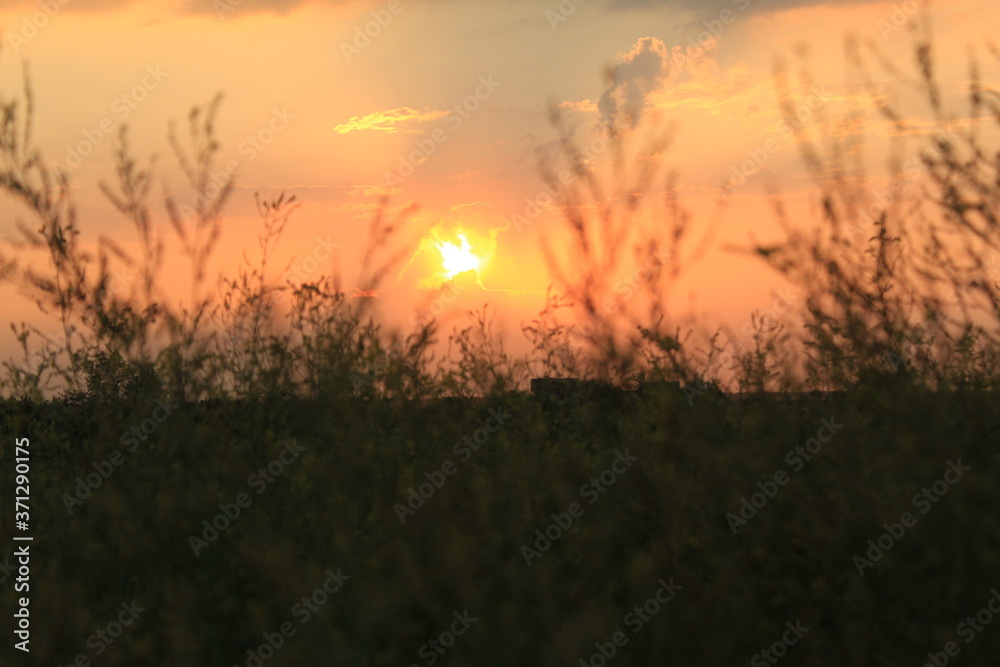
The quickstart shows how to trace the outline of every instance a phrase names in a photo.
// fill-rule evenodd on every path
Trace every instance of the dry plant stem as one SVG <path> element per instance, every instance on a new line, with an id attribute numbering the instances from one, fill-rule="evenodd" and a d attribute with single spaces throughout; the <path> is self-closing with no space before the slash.
<path id="1" fill-rule="evenodd" d="M 816 131 L 795 127 L 801 155 L 819 188 L 823 224 L 810 236 L 792 227 L 780 202 L 776 198 L 776 213 L 786 232 L 786 241 L 776 246 L 757 246 L 753 249 L 772 267 L 807 289 L 805 346 L 809 350 L 808 379 L 822 388 L 843 388 L 874 375 L 906 376 L 928 386 L 953 387 L 969 382 L 970 357 L 993 354 L 1000 339 L 1000 311 L 996 280 L 984 275 L 984 258 L 1000 248 L 1000 231 L 997 221 L 1000 158 L 984 148 L 981 127 L 988 109 L 994 123 L 1000 121 L 997 109 L 984 101 L 996 99 L 997 93 L 983 88 L 975 56 L 970 56 L 969 117 L 959 122 L 947 112 L 935 75 L 929 29 L 926 23 L 913 42 L 917 77 L 907 77 L 872 45 L 874 56 L 890 74 L 912 85 L 927 101 L 936 129 L 929 145 L 905 174 L 897 157 L 889 163 L 894 189 L 920 185 L 921 198 L 911 206 L 893 189 L 890 203 L 870 218 L 874 193 L 868 189 L 861 167 L 861 115 L 856 109 L 840 123 L 848 132 L 821 131 L 826 118 L 818 118 Z M 848 43 L 849 60 L 862 80 L 876 110 L 897 136 L 920 135 L 922 129 L 884 99 L 854 41 Z M 775 73 L 782 110 L 789 115 L 796 106 L 783 67 Z M 929 342 L 924 334 L 929 322 L 936 323 Z M 954 301 L 942 297 L 941 286 L 954 295 Z M 814 135 L 827 138 L 824 148 Z M 913 171 L 924 177 L 914 184 Z M 860 229 L 863 233 L 859 244 L 854 237 Z"/>

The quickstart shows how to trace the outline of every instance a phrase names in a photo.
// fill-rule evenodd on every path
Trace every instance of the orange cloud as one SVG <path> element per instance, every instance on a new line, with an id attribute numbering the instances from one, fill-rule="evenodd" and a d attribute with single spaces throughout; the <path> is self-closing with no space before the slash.
<path id="1" fill-rule="evenodd" d="M 367 130 L 374 130 L 392 133 L 401 132 L 417 132 L 418 130 L 407 129 L 396 127 L 402 124 L 424 122 L 437 120 L 449 115 L 450 111 L 437 111 L 426 109 L 422 112 L 408 107 L 401 107 L 394 109 L 374 112 L 366 115 L 353 117 L 345 123 L 336 126 L 334 130 L 341 134 L 347 134 L 353 132 Z"/>
<path id="2" fill-rule="evenodd" d="M 558 103 L 558 108 L 567 110 L 592 113 L 598 111 L 598 105 L 590 99 L 583 99 L 585 100 L 573 101 L 566 101 Z"/>
<path id="3" fill-rule="evenodd" d="M 597 105 L 604 123 L 609 126 L 617 125 L 619 120 L 624 120 L 626 126 L 634 129 L 640 119 L 650 93 L 660 88 L 663 82 L 670 75 L 670 54 L 666 46 L 660 39 L 652 37 L 641 37 L 630 52 L 619 54 L 619 61 L 611 70 L 612 84 L 602 95 Z"/>

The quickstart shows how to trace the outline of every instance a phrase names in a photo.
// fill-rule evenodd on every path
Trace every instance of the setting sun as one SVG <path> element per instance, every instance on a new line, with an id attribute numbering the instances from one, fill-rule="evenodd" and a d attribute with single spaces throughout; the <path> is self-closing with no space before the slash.
<path id="1" fill-rule="evenodd" d="M 330 664 L 578 665 L 935 665 L 1000 665 L 998 555 L 1000 539 L 1000 341 L 1000 47 L 997 0 L 78 0 L 4 0 L 0 13 L 0 379 L 0 533 L 0 586 L 8 637 L 1 665 L 226 664 L 236 667 Z"/>
<path id="2" fill-rule="evenodd" d="M 428 231 L 420 242 L 417 250 L 402 269 L 397 277 L 397 282 L 402 279 L 407 270 L 412 270 L 415 276 L 422 276 L 416 280 L 419 288 L 435 290 L 462 274 L 471 272 L 472 281 L 482 287 L 483 272 L 489 267 L 497 246 L 495 235 L 492 231 L 485 234 L 471 226 L 459 226 L 446 223 L 440 223 Z"/>
<path id="3" fill-rule="evenodd" d="M 444 241 L 437 242 L 437 248 L 441 255 L 442 263 L 446 277 L 450 279 L 463 272 L 480 269 L 483 260 L 475 255 L 465 234 L 456 234 L 460 244 Z"/>

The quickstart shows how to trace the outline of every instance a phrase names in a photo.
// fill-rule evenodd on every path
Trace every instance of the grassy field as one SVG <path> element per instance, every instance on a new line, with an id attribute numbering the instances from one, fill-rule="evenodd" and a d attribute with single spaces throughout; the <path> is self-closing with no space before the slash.
<path id="1" fill-rule="evenodd" d="M 733 665 L 996 665 L 1000 649 L 993 608 L 1000 604 L 1000 469 L 996 444 L 1000 417 L 1000 285 L 985 259 L 1000 251 L 1000 161 L 977 132 L 937 134 L 921 158 L 924 193 L 919 217 L 890 206 L 873 216 L 858 208 L 874 194 L 845 164 L 858 145 L 817 146 L 795 134 L 816 183 L 817 219 L 775 245 L 747 247 L 804 295 L 799 308 L 778 319 L 751 314 L 745 345 L 677 322 L 664 296 L 693 257 L 690 230 L 656 140 L 643 148 L 616 190 L 595 183 L 556 108 L 551 111 L 564 162 L 585 177 L 565 192 L 565 257 L 547 253 L 553 280 L 546 309 L 521 329 L 533 351 L 522 358 L 507 353 L 485 308 L 448 336 L 448 356 L 433 356 L 443 336 L 433 318 L 393 330 L 366 298 L 350 299 L 339 274 L 281 286 L 265 279 L 269 254 L 296 207 L 294 196 L 257 201 L 262 221 L 260 265 L 242 264 L 212 299 L 205 274 L 233 183 L 207 190 L 218 156 L 212 128 L 218 101 L 189 115 L 191 147 L 173 142 L 197 206 L 184 209 L 175 190 L 152 202 L 153 173 L 132 158 L 124 128 L 116 145 L 117 182 L 102 189 L 136 230 L 135 254 L 107 240 L 88 252 L 82 242 L 68 177 L 49 168 L 32 143 L 29 85 L 24 100 L 2 100 L 0 188 L 31 216 L 16 256 L 0 255 L 0 279 L 20 287 L 51 319 L 53 327 L 11 323 L 23 354 L 2 363 L 1 383 L 0 532 L 7 537 L 30 532 L 30 582 L 19 579 L 21 541 L 0 548 L 0 600 L 8 643 L 24 593 L 30 593 L 31 653 L 21 655 L 5 644 L 0 664 L 59 665 Z M 373 219 L 357 292 L 374 293 L 406 254 L 392 245 L 406 215 L 383 202 Z M 163 236 L 173 230 L 191 261 L 191 299 L 180 306 L 164 297 Z M 935 128 L 948 129 L 925 44 L 917 42 L 917 82 L 929 96 Z M 648 277 L 632 300 L 615 299 L 612 286 L 633 249 Z M 526 392 L 532 377 L 585 379 L 593 382 L 561 398 Z M 972 110 L 993 121 L 1000 111 L 977 79 L 969 85 Z M 113 270 L 126 263 L 137 275 L 127 296 L 108 289 Z M 667 204 L 653 225 L 633 224 L 651 194 Z M 6 502 L 28 494 L 28 531 Z M 629 137 L 611 134 L 615 160 Z M 279 294 L 290 309 L 277 327 Z M 542 164 L 543 179 L 553 179 L 558 165 Z"/>
<path id="2" fill-rule="evenodd" d="M 267 665 L 485 664 L 601 664 L 602 649 L 618 664 L 772 664 L 761 651 L 787 655 L 787 664 L 920 664 L 955 641 L 965 664 L 986 664 L 999 654 L 995 627 L 968 625 L 1000 587 L 995 491 L 1000 480 L 994 439 L 1000 420 L 994 393 L 946 393 L 871 386 L 835 397 L 777 402 L 772 396 L 740 401 L 705 392 L 689 401 L 679 391 L 652 397 L 625 393 L 563 404 L 518 394 L 485 399 L 396 404 L 378 401 L 176 404 L 148 436 L 141 423 L 166 411 L 154 402 L 3 404 L 3 430 L 32 440 L 32 649 L 29 665 L 69 665 L 81 653 L 96 664 L 253 664 L 279 643 Z M 132 602 L 143 610 L 117 637 L 103 636 Z M 13 574 L 1 584 L 4 609 L 14 607 Z M 0 481 L 3 497 L 13 497 L 12 477 Z M 132 426 L 146 437 L 130 451 Z M 5 512 L 3 533 L 15 533 Z"/>

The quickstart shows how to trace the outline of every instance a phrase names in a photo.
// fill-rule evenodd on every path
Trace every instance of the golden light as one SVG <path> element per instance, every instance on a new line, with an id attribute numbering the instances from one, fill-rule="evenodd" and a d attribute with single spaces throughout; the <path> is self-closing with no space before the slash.
<path id="1" fill-rule="evenodd" d="M 421 241 L 418 249 L 402 269 L 397 277 L 398 282 L 411 267 L 424 276 L 419 279 L 417 286 L 422 289 L 436 290 L 452 280 L 471 281 L 483 288 L 482 281 L 484 271 L 488 270 L 497 245 L 495 229 L 484 234 L 466 226 L 440 224 L 433 227 Z"/>
<path id="2" fill-rule="evenodd" d="M 435 244 L 441 256 L 445 278 L 450 279 L 461 273 L 471 270 L 480 270 L 484 260 L 476 256 L 468 239 L 464 233 L 460 233 L 455 236 L 461 244 L 445 241 L 439 241 Z"/>

